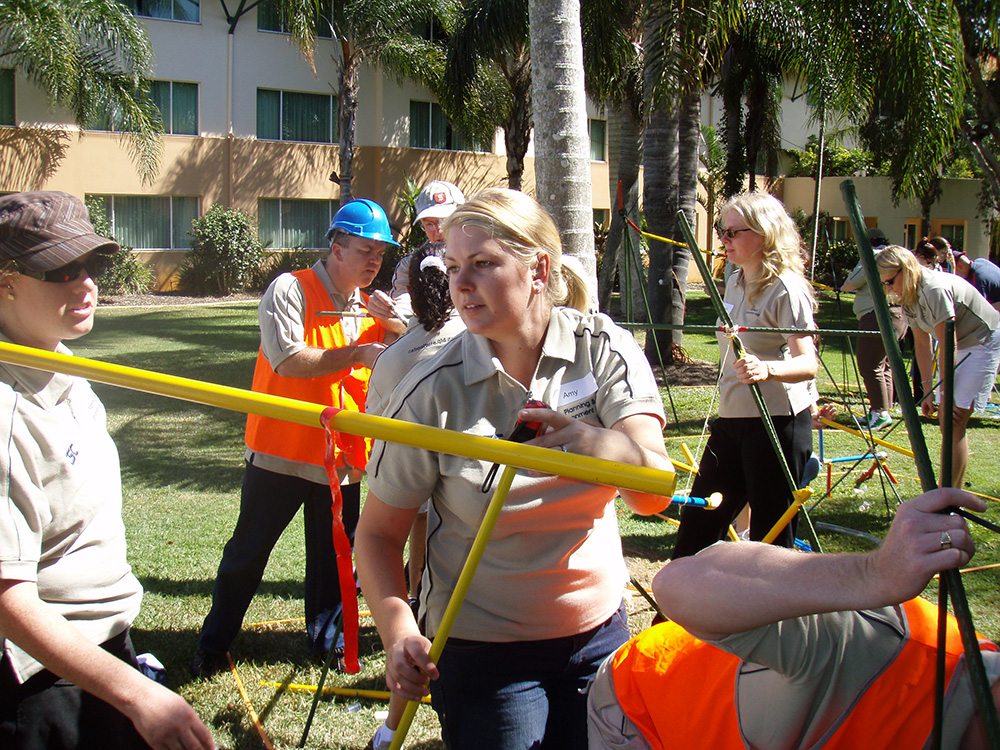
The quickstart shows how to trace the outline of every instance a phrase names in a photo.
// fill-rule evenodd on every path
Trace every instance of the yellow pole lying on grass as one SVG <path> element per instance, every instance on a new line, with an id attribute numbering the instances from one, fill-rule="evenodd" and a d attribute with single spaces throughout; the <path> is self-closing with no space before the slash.
<path id="1" fill-rule="evenodd" d="M 887 448 L 910 458 L 914 457 L 913 451 L 902 446 L 881 439 L 873 435 L 869 435 L 860 431 L 841 424 L 824 417 L 820 417 L 820 422 L 825 426 L 840 430 L 866 440 L 870 439 L 873 443 Z"/>
<path id="2" fill-rule="evenodd" d="M 480 436 L 345 410 L 336 413 L 330 421 L 331 428 L 338 431 L 545 473 L 587 482 L 671 497 L 675 491 L 676 477 L 673 471 L 653 469 Z M 79 376 L 94 381 L 244 413 L 252 413 L 318 428 L 322 427 L 321 416 L 327 407 L 318 404 L 78 357 L 0 342 L 0 361 L 42 370 Z"/>
<path id="3" fill-rule="evenodd" d="M 322 695 L 327 696 L 354 697 L 372 700 L 388 701 L 392 694 L 386 690 L 377 690 L 323 686 Z M 319 689 L 317 685 L 275 682 L 271 681 L 261 681 L 260 686 L 265 687 L 270 687 L 289 692 L 315 693 Z M 425 696 L 420 702 L 429 705 L 431 701 L 429 696 Z"/>

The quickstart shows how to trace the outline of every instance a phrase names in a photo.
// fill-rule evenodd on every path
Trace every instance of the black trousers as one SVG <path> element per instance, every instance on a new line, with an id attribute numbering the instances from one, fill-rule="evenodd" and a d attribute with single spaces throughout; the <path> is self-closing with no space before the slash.
<path id="1" fill-rule="evenodd" d="M 691 491 L 693 496 L 706 497 L 713 492 L 721 492 L 723 497 L 720 507 L 714 510 L 683 508 L 673 558 L 691 555 L 725 537 L 727 529 L 745 504 L 749 503 L 751 510 L 750 539 L 758 542 L 767 534 L 792 502 L 792 495 L 780 464 L 760 418 L 720 418 L 715 421 Z M 810 412 L 806 409 L 794 416 L 776 416 L 772 418 L 782 450 L 796 485 L 800 482 L 804 466 L 812 450 L 812 428 Z M 794 546 L 794 518 L 773 543 L 787 547 Z"/>
<path id="2" fill-rule="evenodd" d="M 23 683 L 18 683 L 6 656 L 0 662 L 0 747 L 4 750 L 143 750 L 149 747 L 126 716 L 110 705 L 45 669 Z M 103 649 L 136 668 L 137 662 L 127 630 L 100 645 Z"/>

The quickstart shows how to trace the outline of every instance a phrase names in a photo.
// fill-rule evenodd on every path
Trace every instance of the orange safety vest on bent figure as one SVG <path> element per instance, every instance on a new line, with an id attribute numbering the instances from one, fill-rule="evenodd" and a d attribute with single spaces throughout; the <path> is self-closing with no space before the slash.
<path id="1" fill-rule="evenodd" d="M 644 631 L 620 648 L 612 659 L 612 678 L 619 705 L 654 750 L 671 748 L 725 750 L 749 747 L 741 735 L 737 704 L 737 683 L 742 659 L 694 637 L 670 621 Z M 909 633 L 896 657 L 885 665 L 847 714 L 836 719 L 826 732 L 823 747 L 851 750 L 861 747 L 923 748 L 933 728 L 937 614 L 936 607 L 920 598 L 903 603 Z M 946 646 L 946 685 L 950 683 L 963 651 L 956 620 L 949 616 Z M 994 644 L 981 640 L 980 650 L 998 650 Z"/>
<path id="2" fill-rule="evenodd" d="M 368 368 L 357 367 L 313 378 L 286 378 L 275 373 L 263 352 L 259 349 L 252 384 L 252 391 L 292 398 L 322 405 L 363 412 L 370 373 Z M 359 334 L 355 341 L 347 341 L 339 316 L 319 316 L 319 312 L 335 309 L 322 282 L 311 268 L 292 273 L 301 285 L 305 299 L 304 326 L 304 342 L 306 346 L 325 349 L 339 348 L 352 344 L 378 343 L 384 340 L 385 329 L 373 318 L 358 318 Z M 245 441 L 250 450 L 301 463 L 323 466 L 325 438 L 323 429 L 252 414 L 247 419 Z M 371 439 L 337 432 L 335 436 L 335 461 L 338 468 L 349 466 L 364 470 L 371 447 Z M 361 293 L 362 299 L 367 303 L 367 295 Z"/>

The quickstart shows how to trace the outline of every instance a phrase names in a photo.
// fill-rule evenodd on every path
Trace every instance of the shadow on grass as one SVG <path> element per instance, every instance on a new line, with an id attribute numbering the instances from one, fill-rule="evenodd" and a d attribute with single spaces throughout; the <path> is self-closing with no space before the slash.
<path id="1" fill-rule="evenodd" d="M 175 579 L 152 576 L 141 576 L 140 580 L 145 591 L 150 594 L 159 594 L 170 597 L 210 597 L 216 579 Z M 264 580 L 257 589 L 256 596 L 265 596 L 277 599 L 301 599 L 304 595 L 304 584 L 302 579 L 290 579 L 286 580 Z"/>

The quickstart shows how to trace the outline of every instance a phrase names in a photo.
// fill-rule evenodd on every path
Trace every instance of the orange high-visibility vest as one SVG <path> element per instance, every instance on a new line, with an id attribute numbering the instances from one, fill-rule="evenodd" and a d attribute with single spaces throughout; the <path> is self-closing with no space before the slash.
<path id="1" fill-rule="evenodd" d="M 670 621 L 644 631 L 620 648 L 612 659 L 612 678 L 620 707 L 655 750 L 669 748 L 726 750 L 747 747 L 741 735 L 737 707 L 737 682 L 741 659 L 692 636 Z M 829 728 L 824 748 L 893 747 L 902 749 L 923 747 L 932 730 L 934 718 L 934 682 L 937 634 L 937 608 L 919 597 L 903 604 L 909 632 L 896 658 L 887 663 L 854 705 L 853 709 Z M 950 683 L 963 650 L 956 620 L 949 615 L 946 645 L 946 685 Z M 980 640 L 980 650 L 998 650 L 994 644 Z"/>
<path id="2" fill-rule="evenodd" d="M 356 367 L 313 378 L 287 378 L 276 374 L 263 354 L 259 349 L 252 384 L 253 391 L 292 398 L 323 405 L 363 412 L 370 373 L 368 368 Z M 323 429 L 252 414 L 247 419 L 245 438 L 249 450 L 298 462 L 323 466 L 325 438 Z M 305 346 L 326 349 L 348 346 L 339 316 L 318 316 L 319 311 L 334 310 L 329 294 L 320 279 L 311 268 L 293 273 L 302 287 L 305 299 L 304 340 Z M 364 470 L 371 447 L 371 440 L 336 432 L 335 437 L 335 458 L 337 467 L 352 466 Z M 363 344 L 383 341 L 385 331 L 377 320 L 367 317 L 359 319 L 359 337 L 352 343 Z M 362 294 L 363 299 L 367 304 L 367 295 Z"/>

